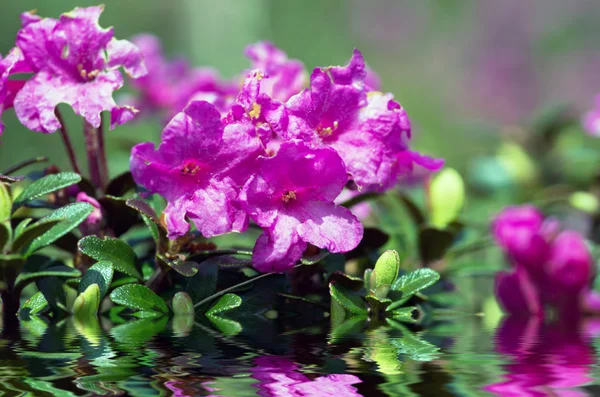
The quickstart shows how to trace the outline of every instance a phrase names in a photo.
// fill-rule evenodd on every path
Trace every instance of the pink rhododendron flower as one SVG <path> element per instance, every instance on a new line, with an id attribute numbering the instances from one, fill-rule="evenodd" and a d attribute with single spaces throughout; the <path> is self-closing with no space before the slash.
<path id="1" fill-rule="evenodd" d="M 306 74 L 303 63 L 294 59 L 289 59 L 285 53 L 271 43 L 266 41 L 262 41 L 254 44 L 247 47 L 245 51 L 246 56 L 252 60 L 252 69 L 257 69 L 266 74 L 269 78 L 264 81 L 262 87 L 263 92 L 275 99 L 283 102 L 287 101 L 290 97 L 300 92 L 304 87 L 306 83 Z"/>
<path id="2" fill-rule="evenodd" d="M 217 71 L 212 68 L 205 67 L 201 68 L 192 68 L 185 59 L 167 60 L 164 55 L 158 38 L 150 34 L 141 34 L 132 38 L 132 42 L 139 48 L 144 57 L 144 61 L 148 70 L 147 75 L 132 80 L 132 85 L 139 93 L 139 98 L 133 103 L 144 113 L 150 113 L 158 111 L 170 118 L 183 109 L 192 99 L 199 100 L 205 100 L 216 105 L 222 112 L 226 112 L 237 91 L 237 86 L 230 82 L 225 82 L 221 80 Z"/>
<path id="3" fill-rule="evenodd" d="M 590 282 L 594 273 L 593 260 L 582 236 L 574 231 L 560 231 L 558 221 L 550 219 L 544 219 L 542 214 L 533 206 L 507 207 L 495 218 L 492 228 L 496 240 L 513 264 L 515 271 L 499 273 L 496 278 L 496 295 L 506 311 L 513 314 L 536 314 L 542 316 L 546 306 L 556 307 L 562 315 L 574 315 L 586 311 L 597 311 L 599 307 L 597 297 L 590 289 Z"/>
<path id="4" fill-rule="evenodd" d="M 296 140 L 282 144 L 274 157 L 259 157 L 256 172 L 243 187 L 240 197 L 244 207 L 251 217 L 264 231 L 257 241 L 254 249 L 253 264 L 259 271 L 283 271 L 293 266 L 301 257 L 309 243 L 332 252 L 347 252 L 356 247 L 362 238 L 363 228 L 357 218 L 348 209 L 334 205 L 334 200 L 342 190 L 347 180 L 346 170 L 341 159 L 335 151 L 328 147 L 312 148 L 302 141 Z"/>
<path id="5" fill-rule="evenodd" d="M 265 111 L 265 117 L 274 131 L 286 139 L 301 139 L 307 142 L 313 147 L 329 146 L 335 149 L 343 159 L 350 177 L 356 184 L 360 190 L 383 191 L 392 187 L 397 183 L 399 176 L 411 169 L 413 161 L 437 171 L 443 163 L 419 156 L 413 156 L 408 144 L 411 134 L 410 122 L 404 109 L 393 99 L 393 95 L 369 90 L 365 83 L 366 73 L 363 57 L 356 49 L 349 65 L 342 67 L 316 68 L 311 75 L 311 87 L 292 97 L 285 105 L 285 109 L 272 112 Z"/>
<path id="6" fill-rule="evenodd" d="M 25 81 L 13 80 L 9 80 L 9 76 L 13 74 L 30 72 L 28 65 L 24 62 L 22 52 L 17 48 L 13 48 L 4 59 L 0 55 L 0 117 L 4 110 L 13 106 L 14 97 L 22 87 Z M 0 121 L 0 136 L 2 133 L 5 125 Z"/>
<path id="7" fill-rule="evenodd" d="M 86 235 L 96 234 L 102 227 L 103 216 L 102 215 L 102 208 L 99 202 L 95 198 L 91 197 L 84 192 L 79 192 L 76 197 L 76 202 L 85 202 L 91 204 L 93 208 L 92 212 L 80 226 L 80 228 L 83 234 Z"/>
<path id="8" fill-rule="evenodd" d="M 136 182 L 154 193 L 160 194 L 169 202 L 164 214 L 170 238 L 175 238 L 186 233 L 190 229 L 185 217 L 192 220 L 202 235 L 208 237 L 235 231 L 242 232 L 247 226 L 247 215 L 238 206 L 236 202 L 240 187 L 248 178 L 253 170 L 253 161 L 263 150 L 259 140 L 250 135 L 254 127 L 247 123 L 234 123 L 226 125 L 221 122 L 220 113 L 214 105 L 203 101 L 194 101 L 172 119 L 163 131 L 161 144 L 156 150 L 153 143 L 148 142 L 137 145 L 132 149 L 131 160 L 131 171 Z"/>
<path id="9" fill-rule="evenodd" d="M 16 43 L 34 75 L 24 85 L 14 99 L 15 112 L 21 123 L 30 129 L 47 133 L 56 131 L 61 125 L 55 114 L 55 107 L 60 103 L 68 103 L 76 114 L 80 115 L 94 127 L 99 127 L 101 120 L 100 112 L 111 111 L 111 128 L 129 120 L 135 115 L 135 109 L 117 106 L 112 96 L 114 91 L 122 87 L 123 77 L 118 69 L 122 68 L 133 77 L 141 77 L 146 73 L 141 54 L 135 45 L 128 41 L 114 39 L 112 28 L 104 29 L 99 26 L 98 21 L 103 10 L 101 6 L 77 8 L 60 16 L 58 20 L 50 18 L 42 18 L 27 12 L 22 16 L 23 28 L 18 32 Z"/>
<path id="10" fill-rule="evenodd" d="M 282 357 L 268 356 L 265 356 L 255 359 L 256 367 L 252 369 L 252 377 L 260 381 L 256 386 L 259 390 L 259 395 L 265 397 L 279 397 L 283 396 L 298 397 L 324 397 L 328 396 L 351 397 L 361 396 L 352 385 L 362 382 L 359 378 L 353 375 L 347 374 L 333 374 L 325 376 L 321 376 L 311 380 L 304 374 L 298 371 L 299 366 L 291 361 Z"/>
<path id="11" fill-rule="evenodd" d="M 587 113 L 584 116 L 582 121 L 584 129 L 592 136 L 600 136 L 600 94 L 595 99 L 595 107 Z"/>

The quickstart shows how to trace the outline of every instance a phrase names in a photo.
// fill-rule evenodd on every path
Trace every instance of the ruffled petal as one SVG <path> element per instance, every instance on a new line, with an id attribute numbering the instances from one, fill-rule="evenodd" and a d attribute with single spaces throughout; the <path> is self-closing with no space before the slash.
<path id="1" fill-rule="evenodd" d="M 294 266 L 301 257 L 307 246 L 305 242 L 301 240 L 296 231 L 299 222 L 293 217 L 283 215 L 279 215 L 276 221 L 271 229 L 265 231 L 258 239 L 254 248 L 253 255 L 253 266 L 258 270 L 262 272 L 282 272 Z"/>
<path id="2" fill-rule="evenodd" d="M 122 66 L 128 75 L 133 78 L 139 78 L 147 74 L 147 70 L 141 52 L 139 48 L 131 42 L 127 40 L 118 40 L 113 38 L 107 45 L 107 49 L 108 61 L 107 66 L 110 68 L 118 68 Z"/>

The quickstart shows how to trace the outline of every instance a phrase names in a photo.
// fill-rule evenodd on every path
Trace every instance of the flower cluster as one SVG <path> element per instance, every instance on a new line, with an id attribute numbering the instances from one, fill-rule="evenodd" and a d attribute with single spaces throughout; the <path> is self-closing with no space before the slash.
<path id="1" fill-rule="evenodd" d="M 119 69 L 123 68 L 127 74 L 135 78 L 143 76 L 147 72 L 141 54 L 135 45 L 128 41 L 114 39 L 112 28 L 104 29 L 99 26 L 98 21 L 103 10 L 101 6 L 77 8 L 70 12 L 63 14 L 57 19 L 40 17 L 30 12 L 21 15 L 22 27 L 17 34 L 16 46 L 0 63 L 0 110 L 13 106 L 19 121 L 29 129 L 49 133 L 63 127 L 55 112 L 58 103 L 67 103 L 92 126 L 99 127 L 101 122 L 100 112 L 109 111 L 111 115 L 111 128 L 132 119 L 135 113 L 134 108 L 117 106 L 112 93 L 123 86 L 123 77 Z M 9 80 L 10 75 L 33 74 L 25 80 Z"/>
<path id="2" fill-rule="evenodd" d="M 190 219 L 204 237 L 246 230 L 250 219 L 263 229 L 254 249 L 253 264 L 261 271 L 282 271 L 296 264 L 309 244 L 335 252 L 346 252 L 356 247 L 362 238 L 363 228 L 358 219 L 347 209 L 334 203 L 345 187 L 362 192 L 382 192 L 395 186 L 401 176 L 409 174 L 415 165 L 437 171 L 444 163 L 410 150 L 411 125 L 405 111 L 391 94 L 371 90 L 378 82 L 372 72 L 368 73 L 361 53 L 356 49 L 348 65 L 315 68 L 310 78 L 310 87 L 303 89 L 305 71 L 299 61 L 290 59 L 270 43 L 260 42 L 246 49 L 255 69 L 247 70 L 238 94 L 229 100 L 230 93 L 211 90 L 211 99 L 197 93 L 189 97 L 190 103 L 172 118 L 163 131 L 161 144 L 156 148 L 153 143 L 142 143 L 132 149 L 131 168 L 135 181 L 151 192 L 161 194 L 169 202 L 163 216 L 171 239 L 188 233 Z M 166 61 L 152 61 L 148 77 L 137 81 L 140 91 L 157 106 L 163 98 L 173 106 L 172 91 L 177 91 L 177 82 L 171 84 L 157 76 L 167 72 Z M 168 86 L 160 88 L 159 79 Z"/>
<path id="3" fill-rule="evenodd" d="M 513 272 L 502 272 L 497 274 L 496 283 L 496 294 L 505 310 L 512 314 L 531 314 L 543 316 L 546 307 L 553 307 L 563 315 L 575 315 L 598 307 L 598 296 L 590 290 L 590 283 L 594 273 L 592 257 L 582 236 L 576 232 L 567 230 L 561 231 L 558 221 L 550 218 L 546 220 L 536 208 L 529 206 L 505 208 L 493 221 L 493 232 L 497 242 L 507 255 L 514 267 Z"/>

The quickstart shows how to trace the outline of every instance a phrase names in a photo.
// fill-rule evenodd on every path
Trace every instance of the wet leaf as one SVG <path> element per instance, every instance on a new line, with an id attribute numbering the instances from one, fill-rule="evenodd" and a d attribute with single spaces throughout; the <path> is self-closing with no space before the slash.
<path id="1" fill-rule="evenodd" d="M 141 280 L 142 276 L 136 265 L 137 258 L 132 248 L 124 241 L 117 239 L 108 237 L 103 240 L 95 236 L 87 236 L 80 240 L 78 245 L 81 252 L 90 257 L 98 261 L 105 261 L 113 264 L 114 269 L 118 271 Z"/>
<path id="2" fill-rule="evenodd" d="M 43 221 L 43 219 L 27 227 L 17 236 L 15 238 L 11 246 L 11 252 L 19 252 L 32 242 L 36 238 L 42 235 L 47 232 L 53 227 L 61 221 L 59 220 Z"/>
<path id="3" fill-rule="evenodd" d="M 418 269 L 402 276 L 397 279 L 392 286 L 393 290 L 402 292 L 402 298 L 399 300 L 393 303 L 388 307 L 388 311 L 400 306 L 406 302 L 412 295 L 436 283 L 440 277 L 439 273 L 429 268 L 421 268 L 423 269 Z"/>
<path id="4" fill-rule="evenodd" d="M 30 316 L 34 315 L 40 312 L 47 307 L 48 307 L 48 303 L 42 292 L 38 291 L 21 306 L 19 314 L 22 319 L 26 319 Z"/>
<path id="5" fill-rule="evenodd" d="M 83 292 L 78 295 L 73 304 L 73 314 L 80 319 L 84 320 L 88 318 L 96 317 L 97 315 L 101 300 L 100 289 L 98 285 L 94 283 L 88 286 Z"/>
<path id="6" fill-rule="evenodd" d="M 387 250 L 381 255 L 377 261 L 374 269 L 375 277 L 376 282 L 374 287 L 377 288 L 383 284 L 387 284 L 391 285 L 397 278 L 400 266 L 400 258 L 397 251 L 393 250 Z"/>
<path id="7" fill-rule="evenodd" d="M 420 361 L 430 361 L 436 359 L 439 354 L 439 348 L 432 344 L 421 339 L 408 330 L 399 323 L 393 320 L 387 319 L 387 322 L 395 328 L 402 331 L 402 338 L 394 338 L 390 340 L 391 344 L 397 348 L 398 354 L 403 354 L 413 360 Z"/>
<path id="8" fill-rule="evenodd" d="M 213 306 L 206 311 L 205 315 L 208 317 L 214 316 L 218 314 L 223 312 L 232 310 L 240 306 L 243 300 L 237 295 L 232 293 L 227 293 L 220 298 Z"/>
<path id="9" fill-rule="evenodd" d="M 58 209 L 38 221 L 44 223 L 59 220 L 59 222 L 46 232 L 33 240 L 26 250 L 24 255 L 28 256 L 40 249 L 53 243 L 60 238 L 71 231 L 86 219 L 94 208 L 89 203 L 80 202 L 67 205 Z"/>
<path id="10" fill-rule="evenodd" d="M 419 236 L 419 249 L 421 258 L 425 265 L 440 259 L 443 257 L 451 246 L 454 240 L 454 235 L 450 231 L 432 228 L 425 228 L 420 231 Z"/>
<path id="11" fill-rule="evenodd" d="M 321 250 L 317 255 L 306 257 L 301 258 L 301 263 L 304 265 L 313 265 L 318 263 L 330 254 L 329 252 L 325 250 Z"/>
<path id="12" fill-rule="evenodd" d="M 195 313 L 192 300 L 188 294 L 184 292 L 178 292 L 173 296 L 172 307 L 173 311 L 176 316 L 183 316 L 192 315 Z"/>
<path id="13" fill-rule="evenodd" d="M 45 277 L 72 278 L 81 276 L 81 272 L 74 268 L 67 266 L 63 264 L 56 264 L 58 265 L 37 270 L 37 271 L 28 272 L 26 268 L 18 276 L 15 282 L 15 288 L 22 288 L 26 285 L 38 279 Z"/>
<path id="14" fill-rule="evenodd" d="M 114 273 L 114 269 L 111 263 L 103 261 L 105 262 L 99 262 L 90 267 L 81 279 L 78 288 L 79 293 L 83 293 L 90 285 L 94 284 L 98 285 L 99 290 L 100 300 L 104 298 L 108 291 L 112 281 Z"/>
<path id="15" fill-rule="evenodd" d="M 163 330 L 164 330 L 169 320 L 167 316 L 162 316 L 155 318 L 147 318 L 135 321 L 131 321 L 115 327 L 110 330 L 111 335 L 115 338 L 115 340 L 121 343 L 129 345 L 139 345 L 144 343 Z"/>
<path id="16" fill-rule="evenodd" d="M 81 176 L 72 172 L 65 172 L 61 173 L 47 175 L 33 182 L 24 189 L 14 201 L 12 208 L 13 212 L 25 204 L 60 189 L 79 183 L 81 180 Z"/>
<path id="17" fill-rule="evenodd" d="M 224 334 L 228 336 L 233 336 L 237 334 L 242 331 L 242 326 L 239 322 L 229 319 L 224 318 L 217 316 L 208 316 L 208 318 L 212 324 Z"/>
<path id="18" fill-rule="evenodd" d="M 128 307 L 135 310 L 152 311 L 165 314 L 169 313 L 169 310 L 163 299 L 157 295 L 151 290 L 143 285 L 135 284 L 129 284 L 117 288 L 110 294 L 110 298 L 114 303 Z"/>
<path id="19" fill-rule="evenodd" d="M 335 272 L 330 274 L 327 280 L 327 283 L 333 283 L 339 286 L 342 286 L 353 291 L 359 291 L 363 286 L 363 280 L 359 277 L 351 276 L 346 274 L 342 272 Z"/>
<path id="20" fill-rule="evenodd" d="M 357 293 L 346 288 L 342 286 L 332 283 L 329 284 L 330 292 L 331 296 L 343 307 L 348 311 L 354 314 L 362 315 L 367 314 L 367 310 L 365 309 L 364 304 L 360 297 Z"/>

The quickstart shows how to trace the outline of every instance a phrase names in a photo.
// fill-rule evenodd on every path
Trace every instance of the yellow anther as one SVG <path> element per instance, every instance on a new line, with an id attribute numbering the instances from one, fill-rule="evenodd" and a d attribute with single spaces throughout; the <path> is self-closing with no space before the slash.
<path id="1" fill-rule="evenodd" d="M 296 192 L 292 190 L 289 190 L 291 191 L 287 191 L 283 196 L 282 194 L 281 200 L 286 203 L 287 203 L 291 200 L 296 200 Z"/>
<path id="2" fill-rule="evenodd" d="M 252 105 L 252 109 L 248 112 L 248 114 L 251 118 L 256 119 L 260 117 L 261 110 L 261 106 L 257 103 L 255 103 Z"/>

